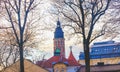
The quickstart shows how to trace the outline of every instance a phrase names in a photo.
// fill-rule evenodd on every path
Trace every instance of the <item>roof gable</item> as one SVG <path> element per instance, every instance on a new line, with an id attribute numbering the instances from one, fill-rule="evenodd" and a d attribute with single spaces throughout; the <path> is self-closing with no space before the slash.
<path id="1" fill-rule="evenodd" d="M 73 55 L 72 51 L 71 50 L 69 57 L 68 56 L 68 61 L 70 66 L 79 66 L 81 64 L 78 63 Z"/>
<path id="2" fill-rule="evenodd" d="M 66 58 L 59 56 L 54 56 L 50 58 L 49 59 L 44 61 L 45 60 L 41 61 L 39 61 L 38 60 L 37 65 L 41 66 L 45 68 L 52 68 L 53 64 L 60 62 L 67 63 L 68 63 L 68 60 Z"/>
<path id="3" fill-rule="evenodd" d="M 24 59 L 24 68 L 25 72 L 35 72 L 33 71 L 38 72 L 49 72 L 49 71 L 41 67 L 34 64 L 28 60 Z M 17 62 L 13 64 L 7 68 L 6 68 L 4 72 L 19 72 L 20 68 L 19 66 L 20 64 L 19 65 L 20 61 L 17 61 Z"/>

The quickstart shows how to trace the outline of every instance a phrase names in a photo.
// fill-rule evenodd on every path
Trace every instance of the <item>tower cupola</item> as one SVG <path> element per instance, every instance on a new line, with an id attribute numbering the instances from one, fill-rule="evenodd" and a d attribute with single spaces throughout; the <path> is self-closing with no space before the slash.
<path id="1" fill-rule="evenodd" d="M 61 27 L 61 24 L 59 20 L 57 22 L 56 28 L 54 34 L 54 40 L 53 38 L 54 42 L 54 54 L 55 56 L 58 55 L 62 57 L 65 57 L 65 48 L 64 37 L 64 33 Z M 57 52 L 55 51 L 59 49 L 60 51 L 60 55 L 59 52 Z"/>
<path id="2" fill-rule="evenodd" d="M 64 33 L 61 27 L 61 24 L 59 20 L 57 22 L 57 26 L 54 33 L 54 38 L 64 38 Z"/>

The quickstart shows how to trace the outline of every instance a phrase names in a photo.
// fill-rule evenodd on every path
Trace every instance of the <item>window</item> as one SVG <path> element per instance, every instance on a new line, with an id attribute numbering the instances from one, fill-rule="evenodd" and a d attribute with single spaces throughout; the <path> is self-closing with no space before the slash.
<path id="1" fill-rule="evenodd" d="M 97 52 L 99 50 L 96 49 L 95 51 Z"/>

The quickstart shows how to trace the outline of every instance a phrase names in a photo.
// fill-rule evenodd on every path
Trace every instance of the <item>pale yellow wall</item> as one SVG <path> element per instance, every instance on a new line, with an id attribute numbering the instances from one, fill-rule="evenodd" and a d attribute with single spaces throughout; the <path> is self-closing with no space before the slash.
<path id="1" fill-rule="evenodd" d="M 98 62 L 104 62 L 104 64 L 116 64 L 120 63 L 120 57 L 116 57 L 114 58 L 108 58 L 96 59 L 91 59 L 90 61 L 90 65 L 97 65 Z M 81 65 L 85 65 L 85 61 L 83 60 L 79 60 L 79 62 Z"/>
<path id="2" fill-rule="evenodd" d="M 54 72 L 67 72 L 66 69 L 67 71 L 67 66 L 66 65 L 62 63 L 57 63 L 59 64 L 55 64 L 53 68 L 54 68 Z M 64 69 L 64 71 L 61 70 Z"/>
<path id="3" fill-rule="evenodd" d="M 34 64 L 27 60 L 24 60 L 24 64 L 25 68 L 24 66 L 25 72 L 49 72 L 49 71 L 38 66 Z M 6 69 L 5 70 L 4 72 L 19 72 L 20 71 L 19 66 L 19 61 L 17 62 Z"/>

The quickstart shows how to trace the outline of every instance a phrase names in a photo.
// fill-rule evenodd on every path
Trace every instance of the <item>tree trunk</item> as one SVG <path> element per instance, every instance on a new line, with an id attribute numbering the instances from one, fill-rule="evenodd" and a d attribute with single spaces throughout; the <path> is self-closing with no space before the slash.
<path id="1" fill-rule="evenodd" d="M 20 44 L 19 48 L 20 54 L 20 72 L 24 72 L 24 64 L 23 51 L 23 44 Z"/>
<path id="2" fill-rule="evenodd" d="M 85 61 L 85 72 L 90 72 L 90 60 L 89 47 L 89 43 L 88 42 L 84 40 L 84 49 Z"/>

